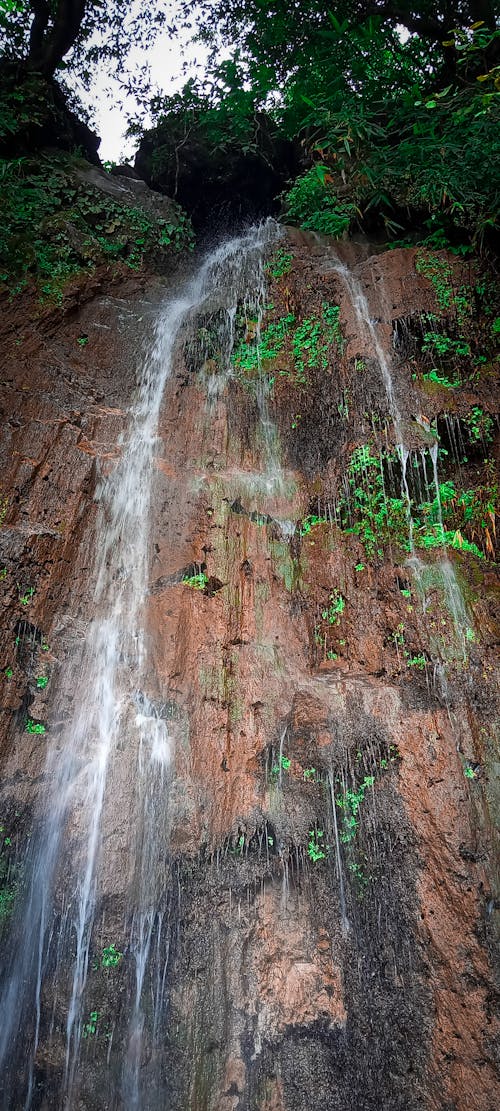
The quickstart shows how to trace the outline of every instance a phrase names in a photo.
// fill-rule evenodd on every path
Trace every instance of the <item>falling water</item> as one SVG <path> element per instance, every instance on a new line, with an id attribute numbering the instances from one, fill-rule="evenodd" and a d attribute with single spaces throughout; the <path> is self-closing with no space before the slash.
<path id="1" fill-rule="evenodd" d="M 375 322 L 371 318 L 368 302 L 359 281 L 352 272 L 337 259 L 330 268 L 340 275 L 346 287 L 357 319 L 360 335 L 368 339 L 376 357 L 381 373 L 396 434 L 396 441 L 398 445 L 403 444 L 402 417 L 396 397 L 393 382 L 390 362 L 380 341 Z"/>
<path id="2" fill-rule="evenodd" d="M 255 343 L 258 371 L 256 386 L 256 399 L 259 417 L 259 432 L 262 443 L 265 472 L 264 479 L 267 493 L 283 493 L 285 485 L 283 472 L 280 463 L 280 446 L 277 428 L 270 415 L 269 404 L 270 384 L 262 363 L 261 353 L 262 325 L 267 299 L 267 286 L 264 269 L 263 260 L 255 276 L 256 280 L 251 300 L 247 302 L 245 306 L 247 313 L 252 312 L 256 313 Z"/>
<path id="3" fill-rule="evenodd" d="M 407 467 L 409 452 L 404 443 L 403 432 L 403 419 L 395 393 L 390 362 L 381 343 L 375 322 L 371 318 L 368 302 L 358 278 L 343 264 L 337 259 L 331 267 L 340 276 L 346 287 L 356 316 L 360 335 L 368 339 L 371 347 L 375 354 L 381 374 L 394 427 L 396 440 L 396 449 L 400 458 L 402 475 L 401 482 L 401 489 L 406 508 L 409 538 L 410 553 L 413 554 L 413 538 L 414 528 L 411 510 L 411 501 L 407 478 Z"/>
<path id="4" fill-rule="evenodd" d="M 335 848 L 338 878 L 339 880 L 339 893 L 341 916 L 341 923 L 343 932 L 347 933 L 349 929 L 349 922 L 347 914 L 345 894 L 345 885 L 344 880 L 337 819 L 335 799 L 333 774 L 331 769 L 328 774 L 329 789 L 331 805 L 332 822 L 335 839 Z"/>
<path id="5" fill-rule="evenodd" d="M 1 999 L 0 1065 L 5 1079 L 8 1065 L 13 1069 L 10 1090 L 3 1089 L 3 1108 L 32 1107 L 36 1056 L 41 1030 L 53 1025 L 46 1011 L 46 987 L 66 1014 L 64 1078 L 50 1105 L 68 1109 L 77 1105 L 81 1046 L 86 1010 L 85 991 L 90 967 L 99 949 L 97 911 L 104 895 L 129 890 L 122 918 L 112 921 L 116 933 L 107 942 L 119 940 L 136 967 L 128 1006 L 129 1024 L 121 1053 L 124 1108 L 163 1106 L 150 1091 L 145 1098 L 140 1093 L 140 1067 L 146 1020 L 150 1023 L 148 1048 L 153 1060 L 162 1010 L 169 941 L 168 924 L 169 899 L 167 870 L 170 737 L 161 713 L 142 691 L 148 679 L 144 610 L 148 577 L 148 529 L 160 408 L 181 328 L 189 315 L 219 297 L 219 306 L 226 296 L 232 337 L 235 293 L 250 287 L 250 297 L 262 288 L 263 252 L 276 235 L 276 225 L 270 222 L 220 246 L 208 256 L 193 279 L 161 312 L 151 348 L 143 360 L 140 383 L 117 465 L 100 485 L 94 566 L 93 618 L 68 682 L 75 695 L 75 711 L 62 736 L 55 737 L 47 758 L 46 781 L 51 786 L 32 841 L 30 886 L 26 902 L 14 924 Z M 143 1001 L 148 974 L 147 1018 Z"/>
<path id="6" fill-rule="evenodd" d="M 456 638 L 464 657 L 467 655 L 466 644 L 470 626 L 470 622 L 462 593 L 452 564 L 446 555 L 439 563 L 442 579 L 446 603 L 453 620 Z M 436 443 L 430 447 L 430 453 L 433 469 L 433 475 L 438 511 L 438 522 L 440 535 L 443 539 L 443 547 L 445 551 L 444 529 L 439 479 L 437 466 L 438 444 Z"/>

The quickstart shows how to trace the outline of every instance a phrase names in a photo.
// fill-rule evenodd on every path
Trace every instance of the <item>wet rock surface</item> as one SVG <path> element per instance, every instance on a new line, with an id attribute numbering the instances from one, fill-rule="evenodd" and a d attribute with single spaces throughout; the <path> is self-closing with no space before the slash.
<path id="1" fill-rule="evenodd" d="M 341 246 L 336 253 L 297 234 L 275 247 L 290 258 L 270 265 L 262 330 L 294 316 L 264 367 L 273 389 L 263 396 L 251 355 L 259 304 L 238 305 L 232 338 L 236 355 L 228 371 L 219 305 L 192 313 L 180 338 L 161 408 L 152 497 L 146 624 L 147 674 L 131 713 L 154 716 L 167 730 L 173 752 L 168 777 L 157 785 L 155 813 L 164 846 L 156 864 L 162 911 L 152 936 L 146 1027 L 137 1037 L 142 1093 L 135 1107 L 179 1111 L 366 1111 L 373 1108 L 493 1111 L 498 1103 L 493 958 L 498 905 L 494 860 L 498 625 L 496 564 L 459 547 L 449 552 L 464 601 L 465 623 L 436 546 L 420 553 L 429 575 L 408 565 L 406 507 L 393 507 L 397 529 L 357 513 L 355 488 L 346 477 L 354 452 L 367 443 L 394 456 L 378 465 L 386 495 L 401 500 L 402 471 L 384 383 L 367 332 L 360 333 L 349 290 L 331 261 L 356 271 L 390 366 L 408 445 L 418 462 L 411 501 L 432 503 L 432 468 L 427 455 L 427 490 L 417 491 L 432 423 L 465 437 L 471 411 L 496 412 L 491 375 L 452 391 L 425 382 L 417 320 L 445 316 L 413 250 L 371 254 L 367 247 Z M 46 748 L 61 736 L 80 694 L 71 664 L 93 618 L 93 558 L 100 486 L 121 457 L 140 364 L 164 290 L 135 279 L 78 303 L 62 318 L 42 317 L 30 325 L 6 315 L 0 400 L 3 422 L 0 544 L 2 576 L 1 738 L 4 907 L 21 899 L 29 868 L 29 844 L 47 788 Z M 75 1108 L 132 1107 L 125 1066 L 136 1051 L 127 1025 L 138 980 L 129 941 L 131 911 L 148 845 L 134 858 L 134 747 L 125 732 L 107 790 L 110 800 L 101 831 L 104 863 L 89 961 Z M 66 1006 L 61 983 L 55 993 L 48 974 L 45 983 L 31 1107 L 62 1107 Z M 493 434 L 467 440 L 468 462 L 451 461 L 470 486 L 495 453 Z M 63 916 L 71 885 L 71 855 L 79 857 L 79 816 L 67 832 L 69 857 L 57 881 L 54 916 Z M 15 1060 L 3 1106 L 21 1106 Z M 379 489 L 366 458 L 359 483 L 374 499 Z M 71 982 L 72 945 L 57 958 Z M 452 259 L 457 289 L 466 281 Z"/>

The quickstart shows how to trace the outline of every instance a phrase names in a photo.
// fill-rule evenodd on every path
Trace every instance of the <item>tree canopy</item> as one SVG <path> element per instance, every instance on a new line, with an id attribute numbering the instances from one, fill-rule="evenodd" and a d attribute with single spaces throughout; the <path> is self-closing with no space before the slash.
<path id="1" fill-rule="evenodd" d="M 211 51 L 207 73 L 174 96 L 154 95 L 149 104 L 156 126 L 145 142 L 152 152 L 148 180 L 178 184 L 180 150 L 185 154 L 187 142 L 207 161 L 213 152 L 222 173 L 225 154 L 233 161 L 255 153 L 274 169 L 273 137 L 295 145 L 294 170 L 284 198 L 284 212 L 289 219 L 334 234 L 375 221 L 393 235 L 416 223 L 435 237 L 453 235 L 480 243 L 497 224 L 499 167 L 500 33 L 496 28 L 497 0 L 334 0 L 180 0 L 183 23 Z M 160 29 L 176 35 L 168 0 L 148 6 L 129 0 L 0 0 L 0 45 L 5 63 L 50 80 L 68 71 L 89 87 L 96 64 L 118 74 L 127 88 L 138 90 L 143 103 L 148 94 L 145 72 L 127 70 L 127 57 L 132 48 L 149 46 Z M 14 135 L 13 117 L 20 107 L 11 89 L 3 107 L 3 133 Z M 25 104 L 25 115 L 41 113 L 35 98 Z"/>
<path id="2" fill-rule="evenodd" d="M 499 124 L 500 70 L 495 63 L 499 44 L 493 0 L 424 0 L 416 6 L 401 0 L 352 0 L 348 7 L 309 0 L 200 0 L 199 6 L 187 0 L 183 9 L 187 20 L 198 10 L 197 36 L 211 48 L 211 64 L 203 82 L 189 84 L 173 98 L 158 98 L 152 106 L 156 124 L 152 173 L 171 181 L 173 160 L 189 141 L 211 146 L 215 156 L 239 146 L 244 155 L 257 141 L 263 111 L 278 126 L 280 134 L 299 146 L 303 166 L 284 195 L 284 215 L 290 222 L 338 236 L 357 224 L 363 228 L 378 226 L 393 238 L 416 226 L 438 246 L 452 239 L 481 243 L 498 224 L 500 161 Z M 220 61 L 221 47 L 230 57 Z"/>
<path id="3" fill-rule="evenodd" d="M 159 30 L 168 27 L 168 4 L 161 1 L 150 5 L 140 5 L 129 0 L 21 0 L 0 0 L 0 50 L 5 59 L 24 63 L 26 68 L 50 78 L 58 71 L 71 69 L 88 89 L 97 64 L 107 64 L 118 74 L 135 86 L 144 75 L 127 73 L 127 58 L 132 46 L 146 48 L 150 46 Z"/>
<path id="4" fill-rule="evenodd" d="M 402 0 L 329 0 L 233 0 L 185 0 L 184 9 L 186 17 L 197 20 L 199 37 L 216 51 L 221 43 L 230 43 L 246 57 L 274 69 L 279 77 L 286 77 L 321 56 L 325 58 L 339 28 L 346 39 L 373 18 L 384 33 L 402 27 L 411 35 L 417 35 L 427 50 L 435 52 L 449 73 L 457 64 L 457 54 L 450 32 L 454 29 L 463 31 L 479 21 L 493 31 L 499 7 L 495 0 L 421 0 L 417 4 Z"/>

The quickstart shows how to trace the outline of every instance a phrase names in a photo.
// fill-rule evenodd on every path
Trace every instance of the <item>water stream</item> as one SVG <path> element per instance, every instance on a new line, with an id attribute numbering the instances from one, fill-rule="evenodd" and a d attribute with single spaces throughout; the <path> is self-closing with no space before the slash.
<path id="1" fill-rule="evenodd" d="M 50 1007 L 65 1015 L 63 1080 L 51 1097 L 53 1108 L 78 1106 L 79 1069 L 92 1001 L 85 997 L 89 969 L 102 959 L 119 963 L 123 948 L 135 966 L 125 1010 L 128 1018 L 126 1035 L 109 1030 L 110 1052 L 116 1053 L 116 1037 L 121 1037 L 122 1106 L 131 1110 L 163 1106 L 160 1095 L 141 1093 L 140 1069 L 146 1023 L 148 1028 L 148 1052 L 154 1063 L 164 1002 L 164 986 L 169 953 L 169 891 L 167 882 L 170 739 L 167 724 L 143 690 L 148 684 L 145 602 L 149 571 L 149 523 L 159 419 L 166 381 L 171 373 L 179 335 L 187 319 L 214 303 L 227 314 L 228 351 L 234 341 L 235 304 L 245 296 L 254 304 L 261 304 L 263 284 L 263 254 L 276 235 L 276 225 L 271 222 L 216 247 L 180 293 L 159 312 L 154 339 L 140 366 L 140 383 L 115 469 L 101 481 L 95 542 L 93 612 L 82 647 L 65 679 L 74 696 L 74 711 L 61 736 L 55 736 L 47 758 L 46 781 L 50 786 L 32 838 L 28 897 L 13 926 L 12 938 L 4 956 L 5 972 L 1 997 L 0 1064 L 5 1083 L 2 1108 L 31 1108 L 34 1099 L 36 1054 L 41 1033 L 56 1029 L 59 1021 Z M 125 889 L 130 893 L 122 903 L 122 918 L 108 914 L 108 934 L 103 933 L 102 897 Z M 276 471 L 271 439 L 267 456 L 270 473 Z M 266 429 L 264 399 L 261 415 Z"/>
<path id="2" fill-rule="evenodd" d="M 397 399 L 392 374 L 391 362 L 381 343 L 377 329 L 377 321 L 372 319 L 368 302 L 359 280 L 345 264 L 334 258 L 326 268 L 338 273 L 346 288 L 355 314 L 358 328 L 358 335 L 367 338 L 376 358 L 380 371 L 395 432 L 396 448 L 401 464 L 401 492 L 406 508 L 408 527 L 409 555 L 408 564 L 413 573 L 418 591 L 422 599 L 425 613 L 426 599 L 425 583 L 427 567 L 415 551 L 411 493 L 408 478 L 408 467 L 413 455 L 404 442 L 404 417 Z M 438 471 L 438 441 L 429 446 L 429 453 L 432 463 L 432 479 L 438 506 L 438 522 L 442 539 L 443 556 L 437 564 L 437 578 L 442 589 L 446 606 L 452 618 L 456 644 L 460 655 L 466 659 L 466 643 L 471 633 L 469 615 L 454 568 L 446 553 Z M 424 476 L 428 494 L 428 484 L 425 463 L 425 454 L 422 450 Z"/>

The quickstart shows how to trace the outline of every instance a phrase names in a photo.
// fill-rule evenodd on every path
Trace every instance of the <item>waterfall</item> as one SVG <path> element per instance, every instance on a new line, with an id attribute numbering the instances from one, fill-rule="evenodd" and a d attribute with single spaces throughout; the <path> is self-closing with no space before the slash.
<path id="1" fill-rule="evenodd" d="M 408 563 L 414 575 L 417 589 L 423 599 L 424 613 L 426 604 L 424 584 L 426 566 L 414 550 L 414 524 L 410 488 L 408 478 L 408 466 L 411 460 L 411 452 L 404 442 L 405 417 L 402 413 L 395 391 L 390 360 L 381 343 L 377 329 L 377 322 L 372 319 L 367 299 L 359 280 L 345 264 L 335 258 L 324 270 L 332 270 L 339 275 L 346 289 L 355 314 L 359 335 L 369 341 L 379 367 L 394 428 L 397 452 L 401 463 L 401 494 L 405 504 L 408 526 L 409 556 Z M 446 554 L 437 462 L 438 456 L 438 443 L 434 442 L 428 449 L 432 464 L 433 481 L 438 507 L 438 519 L 444 555 L 438 564 L 438 577 L 443 590 L 444 599 L 453 621 L 456 644 L 460 655 L 465 659 L 467 654 L 466 641 L 471 632 L 469 615 L 453 565 Z M 422 456 L 426 485 L 425 454 L 423 450 Z"/>
<path id="2" fill-rule="evenodd" d="M 389 409 L 394 425 L 398 449 L 403 445 L 402 416 L 395 392 L 390 362 L 380 341 L 376 325 L 371 316 L 367 299 L 364 293 L 360 282 L 348 267 L 338 260 L 328 268 L 338 273 L 345 285 L 354 310 L 359 329 L 359 335 L 369 339 L 372 348 L 379 366 L 386 393 Z"/>
<path id="3" fill-rule="evenodd" d="M 97 962 L 110 969 L 125 958 L 133 969 L 122 1011 L 127 1016 L 126 1033 L 108 1030 L 110 1050 L 121 1062 L 122 1108 L 164 1106 L 158 1093 L 141 1094 L 140 1065 L 145 1026 L 149 1023 L 148 1044 L 153 1063 L 157 1049 L 169 952 L 168 817 L 170 739 L 166 722 L 143 689 L 147 684 L 146 600 L 149 566 L 149 521 L 160 411 L 181 331 L 188 318 L 215 305 L 225 316 L 229 355 L 234 341 L 235 305 L 242 299 L 262 304 L 264 253 L 278 233 L 272 221 L 220 245 L 203 261 L 194 277 L 160 311 L 153 340 L 140 368 L 140 383 L 114 470 L 102 480 L 97 493 L 98 509 L 93 570 L 93 611 L 83 645 L 65 679 L 74 693 L 74 712 L 62 735 L 55 736 L 46 761 L 47 794 L 42 798 L 27 868 L 30 872 L 28 896 L 14 923 L 6 958 L 1 1002 L 0 1065 L 4 1079 L 2 1108 L 31 1108 L 34 1099 L 36 1054 L 41 1032 L 49 1039 L 57 1029 L 56 1011 L 65 1013 L 64 1060 L 57 1058 L 63 1078 L 51 1093 L 51 1107 L 76 1108 L 82 1042 L 92 1028 L 85 1016 L 99 1013 L 85 993 L 90 969 Z M 115 889 L 114 872 L 129 893 L 120 918 L 100 911 L 103 892 Z M 126 851 L 118 843 L 112 816 L 119 814 L 127 829 Z"/>

